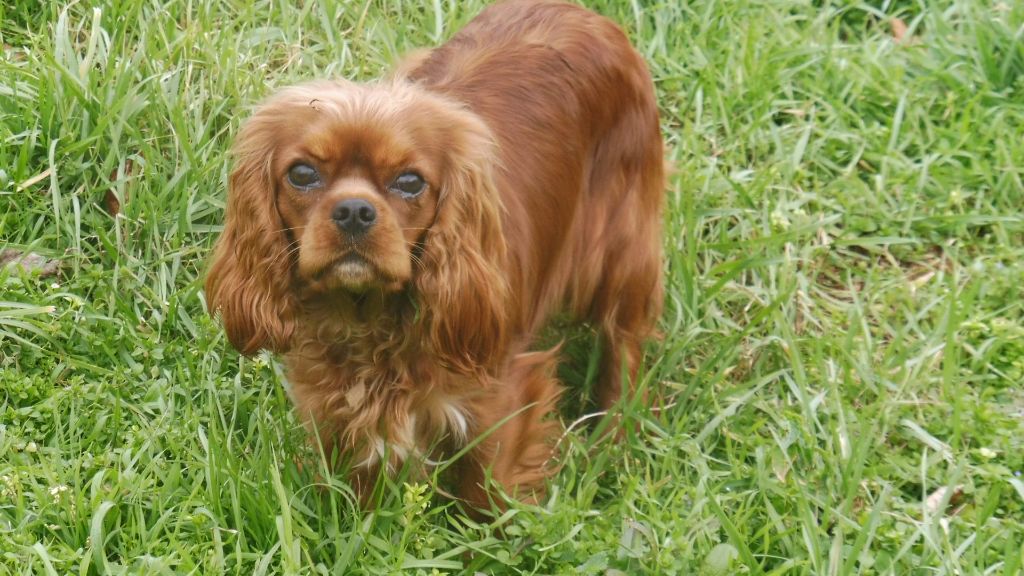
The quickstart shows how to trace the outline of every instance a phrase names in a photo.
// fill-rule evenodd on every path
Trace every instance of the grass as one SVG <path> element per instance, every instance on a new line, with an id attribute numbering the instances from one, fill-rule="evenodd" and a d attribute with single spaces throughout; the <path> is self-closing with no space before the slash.
<path id="1" fill-rule="evenodd" d="M 596 444 L 588 426 L 578 426 L 564 439 L 565 465 L 542 507 L 517 506 L 488 524 L 468 521 L 430 486 L 390 482 L 376 511 L 358 510 L 343 479 L 317 473 L 269 359 L 239 359 L 204 309 L 200 275 L 222 217 L 230 141 L 250 106 L 279 86 L 316 77 L 376 78 L 404 51 L 441 42 L 480 10 L 482 2 L 248 2 L 152 0 L 55 4 L 10 0 L 0 6 L 0 248 L 61 262 L 56 278 L 7 266 L 0 271 L 0 574 L 458 574 L 1020 574 L 1024 569 L 1024 68 L 1024 3 L 963 0 L 869 4 L 848 0 L 594 1 L 591 7 L 621 22 L 647 58 L 657 84 L 669 157 L 677 168 L 667 193 L 665 339 L 650 346 L 644 383 L 669 398 L 665 409 L 622 408 L 637 430 L 617 445 Z M 574 420 L 592 375 L 593 337 L 585 330 L 565 333 L 572 354 L 562 371 L 570 390 L 563 417 Z M 893 38 L 893 17 L 909 27 L 901 42 Z"/>

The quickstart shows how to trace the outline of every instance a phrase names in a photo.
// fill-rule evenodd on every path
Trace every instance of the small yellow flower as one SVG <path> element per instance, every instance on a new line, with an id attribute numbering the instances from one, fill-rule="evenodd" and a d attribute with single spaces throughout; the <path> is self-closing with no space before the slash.
<path id="1" fill-rule="evenodd" d="M 18 493 L 19 484 L 16 477 L 12 477 L 7 475 L 0 475 L 0 496 L 4 499 L 12 498 Z"/>

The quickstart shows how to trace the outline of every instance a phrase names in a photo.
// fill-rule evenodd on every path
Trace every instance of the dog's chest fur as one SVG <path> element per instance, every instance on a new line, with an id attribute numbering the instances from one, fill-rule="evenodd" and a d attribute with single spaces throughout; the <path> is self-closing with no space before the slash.
<path id="1" fill-rule="evenodd" d="M 335 343 L 323 344 L 324 339 L 318 339 L 285 355 L 286 371 L 298 416 L 319 439 L 327 452 L 337 448 L 350 458 L 352 467 L 370 470 L 383 466 L 395 469 L 408 459 L 430 466 L 442 457 L 465 446 L 474 424 L 463 378 L 427 365 L 427 353 L 412 350 L 395 336 L 376 333 L 334 335 Z"/>

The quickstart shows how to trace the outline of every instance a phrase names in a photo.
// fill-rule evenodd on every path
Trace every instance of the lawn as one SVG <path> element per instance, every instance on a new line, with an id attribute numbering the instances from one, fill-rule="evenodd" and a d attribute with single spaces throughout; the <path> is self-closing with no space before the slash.
<path id="1" fill-rule="evenodd" d="M 319 77 L 376 78 L 403 52 L 443 41 L 481 9 L 483 2 L 140 0 L 52 3 L 6 0 L 0 4 L 0 222 L 0 286 L 0 574 L 894 574 L 1022 574 L 1024 565 L 1024 3 L 951 0 L 862 3 L 851 0 L 652 1 L 594 0 L 589 6 L 621 23 L 649 62 L 658 91 L 668 158 L 675 168 L 666 193 L 666 298 L 661 341 L 649 344 L 643 382 L 666 399 L 660 410 L 624 404 L 627 434 L 618 445 L 598 440 L 594 417 L 575 424 L 561 441 L 564 465 L 540 507 L 517 505 L 487 523 L 470 522 L 432 486 L 390 480 L 375 510 L 359 510 L 344 479 L 323 472 L 292 414 L 271 358 L 241 359 L 204 309 L 202 270 L 223 220 L 229 144 L 252 105 L 281 85 Z M 587 328 L 554 327 L 549 337 L 566 341 L 564 422 L 586 418 L 596 339 Z"/>

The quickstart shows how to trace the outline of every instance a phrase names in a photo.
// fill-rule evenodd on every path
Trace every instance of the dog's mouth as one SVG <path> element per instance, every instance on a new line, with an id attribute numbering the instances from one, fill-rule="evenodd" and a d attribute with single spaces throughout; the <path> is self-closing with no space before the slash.
<path id="1" fill-rule="evenodd" d="M 317 249 L 300 253 L 298 271 L 302 292 L 311 297 L 325 297 L 363 294 L 369 291 L 389 293 L 403 290 L 410 277 L 400 267 L 395 265 L 397 259 L 388 253 L 358 246 L 348 245 Z"/>
<path id="2" fill-rule="evenodd" d="M 331 262 L 318 271 L 313 278 L 314 283 L 323 291 L 340 291 L 358 295 L 370 289 L 383 289 L 387 291 L 395 290 L 401 288 L 401 282 L 391 276 L 387 271 L 372 260 L 358 251 L 351 250 Z"/>
<path id="3" fill-rule="evenodd" d="M 318 280 L 331 280 L 344 286 L 362 287 L 378 279 L 379 273 L 376 266 L 363 255 L 354 251 L 350 251 L 323 268 L 317 275 Z"/>

